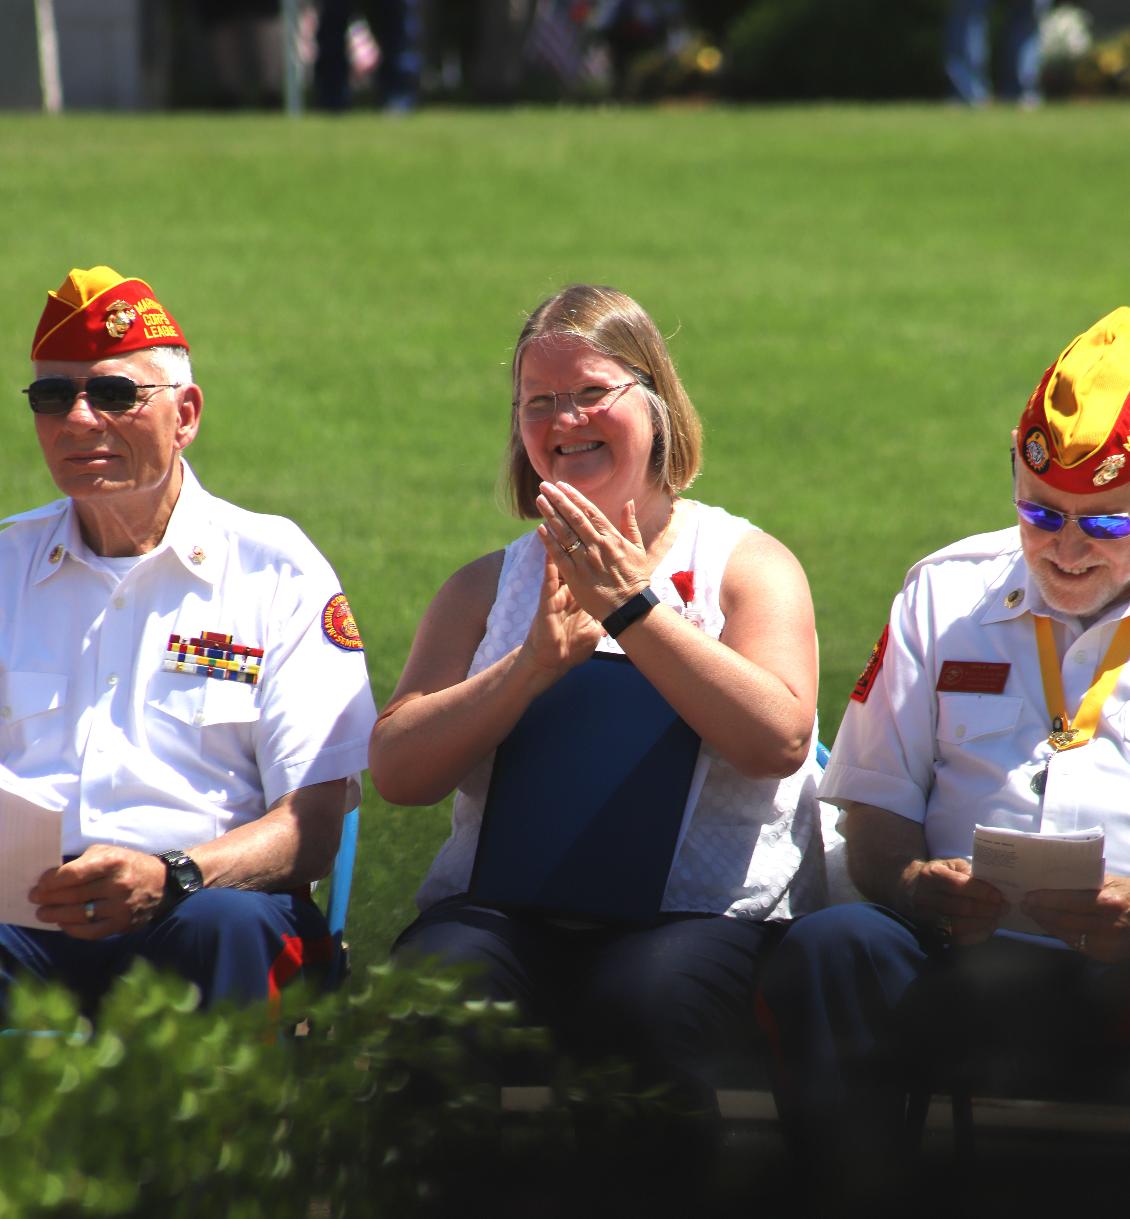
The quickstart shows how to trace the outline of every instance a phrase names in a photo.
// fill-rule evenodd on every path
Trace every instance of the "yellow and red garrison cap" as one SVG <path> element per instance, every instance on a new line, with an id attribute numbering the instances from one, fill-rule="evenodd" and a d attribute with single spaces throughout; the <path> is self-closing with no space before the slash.
<path id="1" fill-rule="evenodd" d="M 1122 306 L 1107 315 L 1074 340 L 1045 373 L 1022 413 L 1017 434 L 1018 452 L 1026 467 L 1052 487 L 1073 494 L 1088 494 L 1130 483 L 1130 307 Z"/>
<path id="2" fill-rule="evenodd" d="M 88 269 L 72 269 L 58 291 L 50 291 L 33 340 L 31 355 L 32 360 L 93 361 L 156 346 L 189 346 L 178 324 L 156 299 L 150 286 L 143 280 L 124 277 L 106 265 Z"/>

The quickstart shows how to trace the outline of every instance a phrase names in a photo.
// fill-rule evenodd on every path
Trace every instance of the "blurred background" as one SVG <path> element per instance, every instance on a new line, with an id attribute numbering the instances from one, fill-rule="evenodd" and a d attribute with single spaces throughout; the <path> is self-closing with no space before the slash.
<path id="1" fill-rule="evenodd" d="M 986 8 L 991 76 L 1011 52 L 1012 0 L 997 4 L 932 0 L 98 0 L 5 0 L 0 13 L 0 107 L 97 109 L 276 108 L 285 104 L 334 110 L 375 105 L 399 111 L 420 105 L 671 99 L 932 99 L 956 93 L 947 73 L 947 21 L 959 21 L 958 10 Z M 1077 3 L 1026 0 L 1038 19 L 1041 87 L 1048 98 L 1130 95 L 1130 7 L 1125 0 L 1081 0 Z"/>

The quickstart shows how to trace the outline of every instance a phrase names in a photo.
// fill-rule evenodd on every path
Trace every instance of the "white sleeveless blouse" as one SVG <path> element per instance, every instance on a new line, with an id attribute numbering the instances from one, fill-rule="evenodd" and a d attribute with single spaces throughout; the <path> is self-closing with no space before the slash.
<path id="1" fill-rule="evenodd" d="M 795 918 L 823 905 L 826 899 L 823 851 L 816 789 L 821 773 L 814 756 L 818 732 L 814 729 L 808 757 L 798 772 L 784 779 L 748 779 L 703 742 L 682 831 L 661 907 L 664 912 L 703 912 L 766 920 Z M 737 542 L 755 526 L 720 509 L 685 500 L 678 536 L 654 572 L 651 586 L 664 603 L 680 609 L 683 603 L 670 578 L 673 572 L 694 571 L 694 606 L 704 617 L 703 630 L 718 639 L 725 622 L 718 600 L 726 564 Z M 539 600 L 545 554 L 536 533 L 529 533 L 506 548 L 497 591 L 484 634 L 470 666 L 468 677 L 488 667 L 523 643 Z M 493 763 L 493 752 L 467 774 L 455 793 L 452 834 L 439 851 L 416 897 L 421 911 L 443 898 L 467 892 Z M 605 636 L 597 650 L 621 652 L 619 645 Z"/>

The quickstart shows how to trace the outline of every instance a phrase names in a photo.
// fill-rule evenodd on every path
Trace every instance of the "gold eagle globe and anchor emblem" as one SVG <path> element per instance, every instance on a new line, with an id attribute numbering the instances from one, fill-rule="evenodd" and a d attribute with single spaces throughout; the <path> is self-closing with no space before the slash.
<path id="1" fill-rule="evenodd" d="M 123 338 L 137 318 L 137 312 L 128 302 L 119 299 L 111 303 L 107 308 L 105 323 L 106 331 L 115 339 Z"/>
<path id="2" fill-rule="evenodd" d="M 1093 476 L 1092 481 L 1094 486 L 1100 487 L 1114 480 L 1126 464 L 1127 459 L 1125 454 L 1116 453 L 1110 455 L 1103 460 L 1097 468 Z"/>

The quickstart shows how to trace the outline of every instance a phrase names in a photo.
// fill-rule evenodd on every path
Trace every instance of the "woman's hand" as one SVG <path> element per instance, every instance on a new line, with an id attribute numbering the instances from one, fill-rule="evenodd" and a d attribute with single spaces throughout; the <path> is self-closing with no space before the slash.
<path id="1" fill-rule="evenodd" d="M 578 605 L 568 586 L 562 579 L 557 565 L 547 552 L 539 604 L 521 651 L 521 659 L 549 677 L 549 682 L 555 681 L 568 670 L 591 656 L 602 634 L 600 623 Z"/>
<path id="2" fill-rule="evenodd" d="M 636 521 L 634 501 L 628 501 L 622 510 L 619 530 L 593 504 L 569 484 L 543 482 L 536 504 L 544 519 L 538 531 L 547 553 L 577 604 L 599 623 L 633 596 L 650 585 L 649 559 Z"/>

